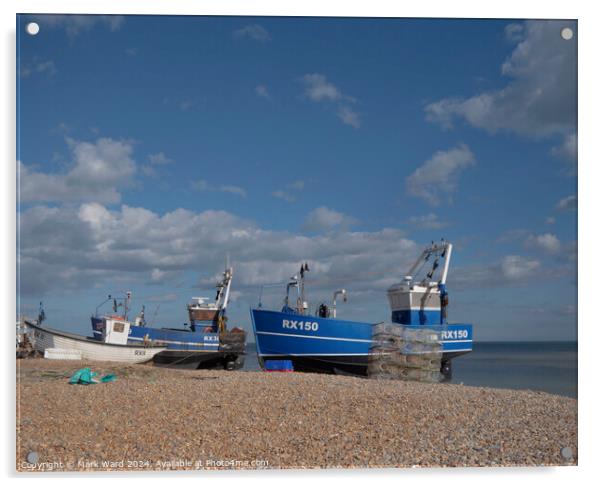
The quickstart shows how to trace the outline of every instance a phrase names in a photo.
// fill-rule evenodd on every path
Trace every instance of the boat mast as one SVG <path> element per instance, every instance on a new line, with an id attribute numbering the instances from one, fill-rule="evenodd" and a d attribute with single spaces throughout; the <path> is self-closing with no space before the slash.
<path id="1" fill-rule="evenodd" d="M 298 309 L 302 316 L 305 312 L 306 307 L 307 309 L 307 304 L 305 300 L 305 294 L 304 290 L 305 286 L 304 281 L 305 277 L 305 273 L 309 271 L 309 268 L 307 262 L 303 262 L 301 266 L 300 273 L 300 302 L 298 302 Z"/>
<path id="2" fill-rule="evenodd" d="M 129 306 L 132 295 L 132 293 L 131 291 L 127 291 L 126 294 L 126 298 L 124 302 L 124 320 L 127 320 L 128 316 Z"/>

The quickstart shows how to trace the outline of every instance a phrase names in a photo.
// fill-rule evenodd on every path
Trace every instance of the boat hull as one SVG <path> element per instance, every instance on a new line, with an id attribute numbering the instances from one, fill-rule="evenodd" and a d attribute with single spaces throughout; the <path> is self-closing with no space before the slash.
<path id="1" fill-rule="evenodd" d="M 299 315 L 260 309 L 251 309 L 251 315 L 256 341 L 258 357 L 262 366 L 265 359 L 291 359 L 296 371 L 306 371 L 366 375 L 368 360 L 372 343 L 372 327 L 371 323 Z M 472 351 L 472 326 L 468 324 L 451 324 L 443 327 L 441 338 L 443 361 L 448 362 L 453 358 Z M 419 328 L 421 326 L 407 326 Z"/>
<path id="2" fill-rule="evenodd" d="M 175 367 L 183 369 L 225 369 L 232 370 L 241 369 L 244 364 L 244 354 L 219 351 L 181 351 L 168 349 L 158 354 L 154 357 L 153 361 L 156 366 L 171 367 Z"/>
<path id="3" fill-rule="evenodd" d="M 157 354 L 166 349 L 165 347 L 147 347 L 139 345 L 127 345 L 109 344 L 97 341 L 93 338 L 89 338 L 49 328 L 39 326 L 26 320 L 24 324 L 31 338 L 33 348 L 43 354 L 46 349 L 55 348 L 76 350 L 81 352 L 82 359 L 86 360 L 115 362 L 136 364 L 151 361 Z"/>
<path id="4" fill-rule="evenodd" d="M 145 342 L 151 342 L 157 345 L 165 346 L 165 350 L 154 356 L 153 361 L 156 365 L 189 369 L 239 369 L 244 361 L 244 342 L 242 352 L 220 349 L 220 333 L 212 332 L 193 331 L 184 329 L 157 328 L 132 325 L 129 331 L 128 344 L 141 344 Z M 104 324 L 102 318 L 91 317 L 94 339 L 101 339 Z"/>

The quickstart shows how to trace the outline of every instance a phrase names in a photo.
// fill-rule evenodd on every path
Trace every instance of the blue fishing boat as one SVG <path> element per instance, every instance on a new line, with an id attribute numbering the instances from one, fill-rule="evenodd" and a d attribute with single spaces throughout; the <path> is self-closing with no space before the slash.
<path id="1" fill-rule="evenodd" d="M 336 318 L 337 298 L 342 297 L 345 301 L 348 293 L 342 288 L 335 292 L 331 303 L 321 303 L 313 315 L 308 312 L 309 307 L 305 299 L 305 276 L 309 269 L 306 262 L 287 284 L 283 307 L 277 311 L 264 309 L 261 302 L 262 288 L 258 307 L 250 310 L 260 364 L 264 367 L 267 360 L 291 360 L 295 371 L 343 373 L 366 375 L 372 343 L 372 330 L 375 322 L 361 322 Z M 472 324 L 447 323 L 448 296 L 446 282 L 453 244 L 443 241 L 437 244 L 432 244 L 424 250 L 401 282 L 390 287 L 387 293 L 393 323 L 419 329 L 431 328 L 437 330 L 443 354 L 441 372 L 446 379 L 451 379 L 451 359 L 472 351 L 473 339 Z M 295 302 L 291 302 L 291 290 L 296 290 L 297 296 Z M 431 267 L 423 278 L 418 278 L 425 267 Z"/>
<path id="2" fill-rule="evenodd" d="M 95 315 L 90 318 L 95 339 L 100 339 L 108 323 L 117 320 L 128 322 L 129 327 L 128 344 L 144 344 L 161 345 L 167 348 L 152 359 L 158 365 L 195 369 L 208 368 L 240 369 L 244 363 L 246 333 L 241 329 L 236 327 L 228 331 L 226 311 L 229 299 L 233 270 L 230 266 L 224 271 L 222 280 L 216 285 L 217 292 L 213 303 L 202 297 L 195 297 L 187 306 L 189 321 L 183 328 L 157 328 L 147 325 L 144 306 L 133 322 L 128 321 L 128 313 L 130 309 L 131 292 L 127 292 L 126 297 L 119 299 L 111 296 L 97 307 Z M 100 309 L 110 302 L 112 303 L 112 314 L 101 314 Z"/>

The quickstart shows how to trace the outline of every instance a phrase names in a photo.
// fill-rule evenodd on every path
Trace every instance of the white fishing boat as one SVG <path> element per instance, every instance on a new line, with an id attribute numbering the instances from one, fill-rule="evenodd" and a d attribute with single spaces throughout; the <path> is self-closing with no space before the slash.
<path id="1" fill-rule="evenodd" d="M 138 345 L 127 344 L 130 323 L 124 320 L 116 319 L 106 319 L 106 328 L 103 333 L 102 339 L 97 339 L 48 328 L 37 323 L 24 319 L 23 326 L 34 349 L 42 353 L 49 349 L 73 350 L 80 351 L 82 360 L 104 361 L 126 363 L 142 363 L 152 360 L 155 355 L 165 350 L 167 346 L 156 346 L 149 342 Z"/>

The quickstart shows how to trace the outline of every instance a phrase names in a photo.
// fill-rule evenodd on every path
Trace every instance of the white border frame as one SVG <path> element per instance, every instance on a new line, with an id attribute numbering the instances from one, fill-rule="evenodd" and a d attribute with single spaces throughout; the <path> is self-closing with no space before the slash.
<path id="1" fill-rule="evenodd" d="M 526 2 L 522 0 L 501 0 L 497 3 L 470 0 L 403 2 L 394 3 L 383 0 L 359 1 L 326 1 L 307 0 L 293 3 L 270 0 L 205 0 L 108 0 L 93 2 L 66 0 L 43 1 L 39 0 L 6 0 L 0 4 L 3 40 L 2 59 L 2 95 L 5 112 L 2 118 L 1 146 L 5 148 L 5 161 L 2 165 L 2 201 L 4 230 L 2 240 L 2 303 L 6 351 L 2 361 L 8 390 L 2 403 L 8 429 L 1 447 L 5 474 L 14 477 L 15 381 L 12 341 L 15 312 L 15 226 L 16 222 L 15 161 L 15 13 L 98 13 L 131 14 L 337 16 L 360 17 L 551 18 L 578 19 L 579 23 L 579 207 L 579 357 L 579 466 L 571 468 L 439 469 L 375 471 L 371 470 L 234 472 L 193 474 L 177 473 L 176 477 L 197 482 L 211 478 L 217 482 L 232 481 L 267 483 L 285 482 L 299 484 L 319 479 L 332 481 L 335 476 L 344 481 L 364 482 L 377 474 L 379 482 L 424 481 L 435 483 L 457 479 L 467 485 L 487 482 L 491 485 L 504 484 L 513 479 L 542 479 L 548 484 L 566 484 L 567 480 L 585 479 L 584 475 L 594 477 L 599 459 L 596 453 L 601 435 L 596 389 L 599 385 L 598 330 L 599 310 L 584 303 L 598 301 L 597 275 L 602 274 L 599 261 L 600 207 L 601 159 L 594 156 L 599 139 L 598 119 L 602 109 L 600 98 L 602 80 L 598 48 L 602 44 L 600 23 L 602 19 L 594 2 L 574 2 L 551 0 L 544 2 Z M 134 474 L 86 475 L 86 481 L 125 480 Z M 31 475 L 38 481 L 64 482 L 66 474 Z M 149 482 L 162 482 L 166 479 L 163 473 L 136 475 Z M 76 480 L 82 480 L 82 475 L 70 474 Z"/>

